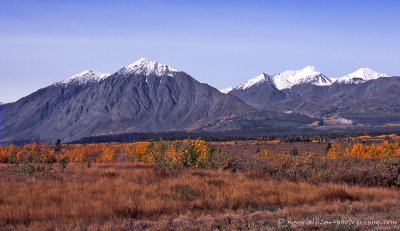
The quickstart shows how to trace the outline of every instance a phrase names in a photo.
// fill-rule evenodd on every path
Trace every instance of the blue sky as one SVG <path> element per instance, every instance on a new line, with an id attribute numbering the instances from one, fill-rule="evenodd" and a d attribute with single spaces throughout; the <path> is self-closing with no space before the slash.
<path id="1" fill-rule="evenodd" d="M 200 1 L 88 1 L 0 0 L 0 102 L 14 101 L 34 91 L 87 69 L 103 72 L 113 72 L 143 57 L 164 63 L 188 73 L 201 82 L 205 82 L 220 89 L 237 85 L 262 72 L 272 74 L 311 65 L 329 77 L 338 77 L 352 72 L 361 67 L 369 67 L 377 71 L 393 75 L 400 75 L 400 1 L 389 0 L 303 1 L 288 0 L 284 1 Z"/>

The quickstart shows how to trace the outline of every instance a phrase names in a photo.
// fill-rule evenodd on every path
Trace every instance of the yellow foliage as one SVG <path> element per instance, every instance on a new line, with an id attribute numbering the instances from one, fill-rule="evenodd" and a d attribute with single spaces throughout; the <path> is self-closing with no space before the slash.
<path id="1" fill-rule="evenodd" d="M 61 152 L 55 152 L 55 146 L 51 146 L 46 144 L 33 144 L 22 146 L 7 146 L 9 147 L 0 146 L 0 162 L 5 163 L 29 161 L 35 158 L 45 162 L 54 162 L 58 160 L 63 160 L 74 163 L 95 162 L 133 161 L 146 163 L 150 165 L 156 165 L 168 168 L 204 168 L 210 166 L 211 157 L 213 150 L 211 146 L 205 141 L 199 139 L 197 140 L 169 141 L 142 142 L 123 144 L 114 143 L 98 144 L 89 144 L 63 145 Z"/>
<path id="2" fill-rule="evenodd" d="M 369 139 L 372 137 L 368 135 L 364 135 L 366 136 L 359 136 L 356 138 L 361 139 Z"/>
<path id="3" fill-rule="evenodd" d="M 270 154 L 269 150 L 268 149 L 264 149 L 263 152 L 264 157 L 268 157 Z"/>
<path id="4" fill-rule="evenodd" d="M 400 142 L 390 143 L 386 141 L 381 144 L 376 144 L 366 145 L 359 143 L 354 144 L 344 149 L 341 144 L 337 143 L 332 143 L 332 148 L 328 151 L 327 156 L 331 158 L 341 158 L 345 157 L 356 158 L 366 158 L 389 157 L 400 157 Z"/>

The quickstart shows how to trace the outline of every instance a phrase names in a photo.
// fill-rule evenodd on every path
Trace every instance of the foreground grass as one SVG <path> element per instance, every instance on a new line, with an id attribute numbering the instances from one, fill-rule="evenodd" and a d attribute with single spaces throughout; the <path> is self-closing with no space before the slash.
<path id="1" fill-rule="evenodd" d="M 110 164 L 95 164 L 89 168 L 76 164 L 69 165 L 63 174 L 57 172 L 33 177 L 15 176 L 9 173 L 9 165 L 0 165 L 0 227 L 7 229 L 74 229 L 83 230 L 88 229 L 121 230 L 128 229 L 149 230 L 166 230 L 171 229 L 180 230 L 217 229 L 232 230 L 242 229 L 249 230 L 275 230 L 279 228 L 307 229 L 312 228 L 330 229 L 336 225 L 306 226 L 287 224 L 278 224 L 278 219 L 291 220 L 312 219 L 316 217 L 327 220 L 332 219 L 367 219 L 400 221 L 400 190 L 377 187 L 364 187 L 333 184 L 322 184 L 318 185 L 302 182 L 275 181 L 262 173 L 253 170 L 236 172 L 217 170 L 166 170 L 141 164 L 121 163 Z M 380 228 L 399 228 L 399 225 L 387 225 Z M 343 228 L 367 228 L 360 226 L 347 226 Z"/>

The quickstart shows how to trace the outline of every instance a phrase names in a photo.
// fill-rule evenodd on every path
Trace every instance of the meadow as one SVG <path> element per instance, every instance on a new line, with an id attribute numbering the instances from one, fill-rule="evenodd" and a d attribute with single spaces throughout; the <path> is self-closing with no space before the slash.
<path id="1" fill-rule="evenodd" d="M 248 141 L 208 142 L 197 140 L 143 142 L 122 144 L 116 143 L 63 145 L 60 151 L 54 145 L 40 144 L 0 147 L 0 229 L 9 230 L 206 230 L 307 230 L 314 229 L 331 230 L 400 229 L 400 149 L 399 136 L 393 135 L 378 137 L 357 137 L 338 140 L 315 140 L 308 142 L 288 142 L 284 140 L 272 140 L 260 139 Z"/>

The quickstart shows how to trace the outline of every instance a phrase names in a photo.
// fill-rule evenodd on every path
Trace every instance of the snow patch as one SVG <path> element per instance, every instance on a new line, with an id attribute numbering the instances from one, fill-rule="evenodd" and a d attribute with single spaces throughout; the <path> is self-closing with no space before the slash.
<path id="1" fill-rule="evenodd" d="M 348 119 L 342 118 L 337 118 L 336 121 L 336 123 L 340 124 L 349 125 L 353 124 L 353 121 Z"/>
<path id="2" fill-rule="evenodd" d="M 263 82 L 267 82 L 271 84 L 273 84 L 273 81 L 272 81 L 270 76 L 264 73 L 260 73 L 260 74 L 244 83 L 235 88 L 236 89 L 243 89 L 243 90 L 248 88 L 252 86 Z"/>
<path id="3" fill-rule="evenodd" d="M 356 83 L 356 84 L 364 82 L 370 80 L 376 79 L 382 77 L 388 77 L 388 75 L 384 73 L 379 73 L 369 68 L 360 68 L 354 72 L 345 76 L 343 76 L 339 78 L 336 79 L 335 82 L 342 83 L 350 84 L 351 83 Z"/>
<path id="4" fill-rule="evenodd" d="M 236 89 L 246 89 L 254 85 L 264 82 L 266 82 L 280 90 L 290 88 L 295 85 L 305 83 L 309 83 L 320 86 L 326 86 L 331 84 L 332 82 L 330 79 L 319 72 L 312 66 L 308 66 L 300 70 L 291 70 L 270 76 L 270 75 L 263 73 L 260 74 L 235 88 Z"/>
<path id="5" fill-rule="evenodd" d="M 68 84 L 72 83 L 85 84 L 91 82 L 98 82 L 110 76 L 112 74 L 108 73 L 103 73 L 95 72 L 91 70 L 87 70 L 72 76 L 62 81 L 55 83 L 58 84 Z"/>
<path id="6" fill-rule="evenodd" d="M 125 67 L 121 68 L 118 72 L 120 74 L 130 74 L 135 73 L 133 74 L 153 75 L 161 76 L 163 75 L 167 75 L 172 77 L 174 72 L 179 72 L 179 70 L 173 68 L 167 65 L 158 63 L 159 62 L 152 61 L 146 58 L 141 58 L 135 62 Z"/>
<path id="7" fill-rule="evenodd" d="M 220 92 L 226 94 L 233 90 L 233 88 L 231 87 L 228 88 L 222 89 L 221 88 Z"/>
<path id="8" fill-rule="evenodd" d="M 291 70 L 280 73 L 273 76 L 273 81 L 275 85 L 276 88 L 280 90 L 290 88 L 294 86 L 295 85 L 306 83 L 310 83 L 319 86 L 326 86 L 331 84 L 332 82 L 329 78 L 325 76 L 318 71 L 312 66 L 308 66 L 300 70 Z"/>

